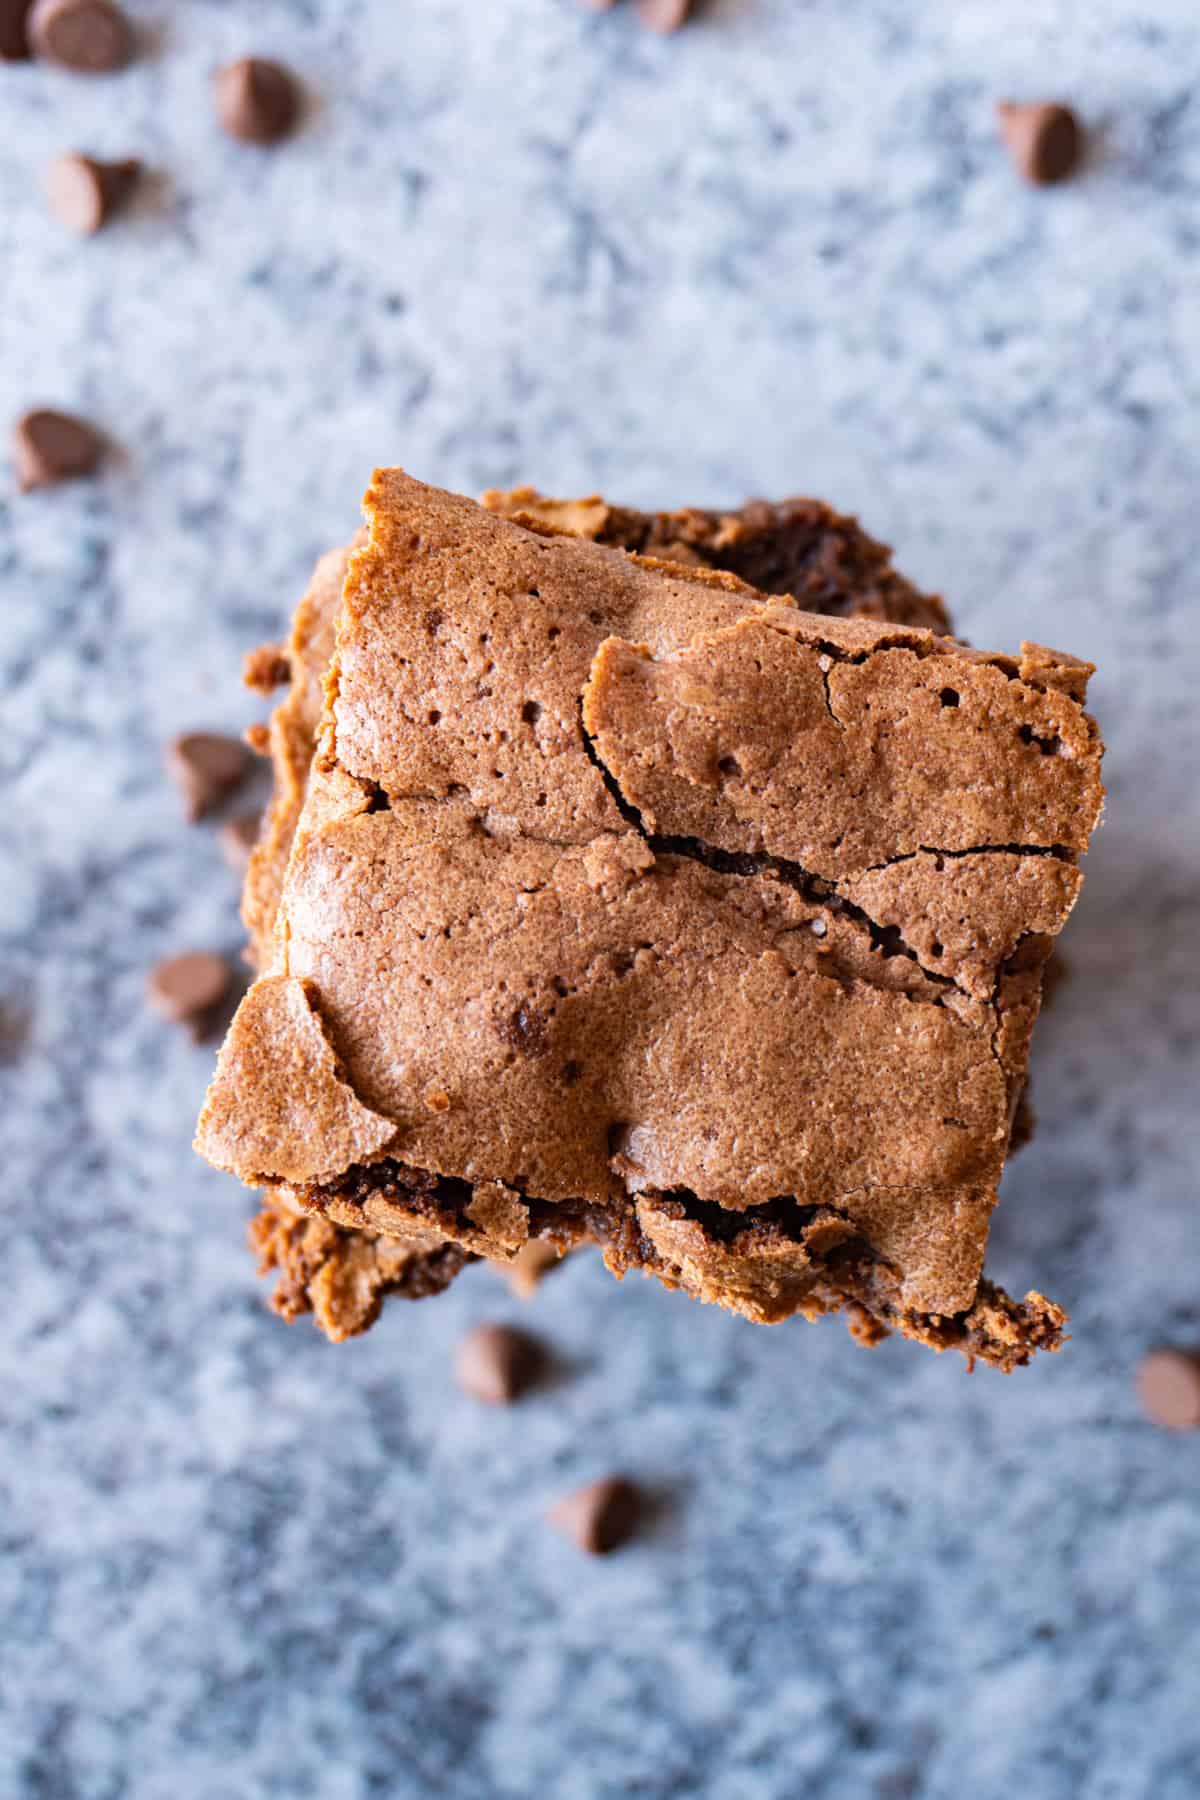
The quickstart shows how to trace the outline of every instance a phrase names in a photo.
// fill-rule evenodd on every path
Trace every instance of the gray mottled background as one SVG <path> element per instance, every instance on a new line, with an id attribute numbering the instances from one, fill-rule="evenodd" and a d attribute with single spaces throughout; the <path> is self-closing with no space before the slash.
<path id="1" fill-rule="evenodd" d="M 75 406 L 110 430 L 122 453 L 98 482 L 20 498 L 0 471 L 0 1129 L 4 1151 L 0 1372 L 0 1794 L 50 1800 L 665 1795 L 1194 1800 L 1200 1789 L 1200 1439 L 1161 1436 L 1138 1416 L 1130 1374 L 1145 1345 L 1200 1338 L 1197 1106 L 1197 562 L 1200 552 L 1200 21 L 1192 1 L 726 0 L 671 42 L 640 33 L 630 4 L 597 18 L 570 0 L 144 0 L 151 53 L 112 81 L 0 66 L 0 419 L 36 402 Z M 465 1323 L 521 1310 L 486 1270 L 340 1351 L 267 1315 L 243 1245 L 246 1198 L 188 1150 L 209 1059 L 143 1009 L 146 967 L 177 948 L 238 944 L 234 889 L 210 828 L 187 829 L 160 769 L 161 744 L 183 726 L 242 727 L 256 712 L 237 684 L 240 651 L 278 630 L 315 554 L 351 530 L 370 465 L 391 460 L 454 488 L 518 481 L 664 505 L 804 489 L 860 512 L 918 581 L 944 589 L 972 640 L 1008 649 L 1025 633 L 1097 659 L 1111 803 L 1067 944 L 1072 977 L 1041 1031 L 1036 1062 L 1040 1136 L 1011 1169 L 994 1236 L 993 1273 L 1061 1298 L 1076 1320 L 1070 1352 L 1006 1380 L 895 1342 L 866 1355 L 834 1323 L 761 1330 L 581 1260 L 546 1284 L 528 1315 L 560 1355 L 558 1385 L 499 1417 L 458 1397 L 448 1367 Z M 222 140 L 209 113 L 211 68 L 245 50 L 284 55 L 309 81 L 316 105 L 297 142 L 265 154 Z M 1096 132 L 1087 176 L 1054 194 L 1020 187 L 993 136 L 992 100 L 1050 91 L 1077 102 Z M 66 147 L 145 155 L 159 175 L 135 216 L 80 245 L 43 212 L 41 167 Z M 549 1498 L 615 1465 L 658 1491 L 656 1528 L 607 1564 L 586 1563 L 539 1522 Z"/>

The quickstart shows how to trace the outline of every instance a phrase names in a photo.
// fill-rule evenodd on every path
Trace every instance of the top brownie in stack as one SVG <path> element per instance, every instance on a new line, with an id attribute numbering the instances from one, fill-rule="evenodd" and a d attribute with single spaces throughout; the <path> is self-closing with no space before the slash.
<path id="1" fill-rule="evenodd" d="M 876 618 L 948 632 L 949 622 L 941 599 L 918 590 L 893 568 L 890 551 L 850 519 L 816 500 L 796 496 L 777 503 L 755 500 L 735 510 L 688 508 L 653 513 L 609 504 L 598 496 L 565 500 L 548 497 L 528 486 L 484 495 L 487 509 L 517 521 L 690 566 L 726 568 L 766 592 L 801 596 L 806 610 L 833 616 Z M 310 1311 L 330 1338 L 339 1342 L 371 1326 L 385 1297 L 422 1298 L 446 1285 L 473 1256 L 450 1243 L 429 1251 L 373 1229 L 338 1226 L 322 1215 L 304 1212 L 283 1190 L 266 1187 L 250 1234 L 261 1272 L 277 1275 L 271 1304 L 288 1320 Z M 274 772 L 274 795 L 244 883 L 243 910 L 256 963 L 268 959 L 282 881 L 308 783 L 342 588 L 351 551 L 366 538 L 361 533 L 349 547 L 322 556 L 295 614 L 288 644 L 265 646 L 247 658 L 247 684 L 265 693 L 286 682 L 288 691 L 273 713 L 267 739 Z M 534 1239 L 517 1258 L 516 1272 L 536 1276 L 558 1257 L 546 1241 Z"/>
<path id="2" fill-rule="evenodd" d="M 1100 814 L 1099 742 L 1082 704 L 1088 665 L 1027 645 L 1019 659 L 982 655 L 924 630 L 805 613 L 722 574 L 642 560 L 578 538 L 546 535 L 386 471 L 369 492 L 370 541 L 351 557 L 317 754 L 287 870 L 270 962 L 243 1003 L 223 1051 L 197 1139 L 208 1159 L 335 1222 L 502 1258 L 535 1237 L 600 1240 L 614 1269 L 638 1267 L 762 1321 L 847 1306 L 866 1336 L 888 1326 L 1010 1366 L 1061 1335 L 1062 1313 L 1036 1295 L 1019 1307 L 981 1281 L 983 1251 L 1037 1007 L 1042 963 L 1079 889 L 1075 860 Z"/>
<path id="3" fill-rule="evenodd" d="M 941 599 L 921 592 L 894 569 L 889 551 L 856 523 L 813 498 L 794 497 L 775 503 L 756 500 L 734 510 L 687 508 L 652 513 L 609 504 L 597 496 L 562 501 L 524 487 L 486 493 L 482 502 L 489 510 L 521 522 L 686 565 L 728 569 L 769 593 L 802 595 L 806 610 L 839 617 L 867 617 L 949 631 L 949 622 Z M 329 1338 L 339 1342 L 371 1326 L 385 1297 L 423 1298 L 452 1280 L 472 1254 L 448 1243 L 432 1251 L 371 1229 L 338 1226 L 322 1215 L 306 1213 L 278 1187 L 267 1187 L 250 1233 L 261 1272 L 277 1276 L 271 1304 L 288 1320 L 311 1311 Z M 346 568 L 360 537 L 321 558 L 295 615 L 288 644 L 265 646 L 247 658 L 246 681 L 262 693 L 287 683 L 287 692 L 273 713 L 267 740 L 274 773 L 273 799 L 247 874 L 242 905 L 254 959 L 261 964 L 268 956 L 290 846 L 305 797 Z M 514 1271 L 532 1280 L 558 1257 L 546 1241 L 534 1239 L 518 1257 Z"/>

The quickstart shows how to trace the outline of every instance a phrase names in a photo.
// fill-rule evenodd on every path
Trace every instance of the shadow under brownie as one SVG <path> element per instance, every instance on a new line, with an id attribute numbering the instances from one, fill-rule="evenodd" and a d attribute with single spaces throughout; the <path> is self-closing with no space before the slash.
<path id="1" fill-rule="evenodd" d="M 371 491 L 372 540 L 352 558 L 320 741 L 290 861 L 270 966 L 248 995 L 226 1045 L 198 1138 L 209 1159 L 334 1222 L 502 1259 L 533 1238 L 598 1240 L 616 1272 L 635 1266 L 762 1321 L 846 1306 L 867 1334 L 889 1326 L 1010 1365 L 1061 1336 L 1062 1313 L 1035 1295 L 1019 1308 L 980 1282 L 983 1250 L 1038 1002 L 1042 964 L 1079 888 L 1075 861 L 1100 810 L 1099 741 L 1081 705 L 1088 666 L 1027 645 L 1020 659 L 982 655 L 925 631 L 801 613 L 722 574 L 682 570 L 503 520 L 389 471 Z"/>

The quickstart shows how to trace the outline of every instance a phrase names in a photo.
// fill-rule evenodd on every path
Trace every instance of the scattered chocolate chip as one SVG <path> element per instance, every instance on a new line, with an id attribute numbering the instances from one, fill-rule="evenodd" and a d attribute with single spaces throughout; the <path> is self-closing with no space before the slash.
<path id="1" fill-rule="evenodd" d="M 19 489 L 24 492 L 57 484 L 67 479 L 87 475 L 95 470 L 104 453 L 105 441 L 89 424 L 75 417 L 49 409 L 36 409 L 25 414 L 16 422 L 13 434 L 13 451 Z"/>
<path id="2" fill-rule="evenodd" d="M 163 1016 L 172 1022 L 187 1026 L 198 1040 L 205 1035 L 216 1011 L 229 993 L 233 973 L 224 958 L 209 951 L 192 951 L 162 962 L 153 969 L 148 978 L 147 988 L 150 999 Z"/>
<path id="3" fill-rule="evenodd" d="M 52 211 L 67 228 L 81 235 L 93 235 L 118 211 L 132 190 L 141 172 L 141 164 L 135 159 L 104 163 L 76 152 L 58 158 L 49 166 L 46 179 L 47 198 Z"/>
<path id="4" fill-rule="evenodd" d="M 592 1554 L 604 1554 L 616 1548 L 634 1533 L 641 1509 L 639 1492 L 630 1481 L 621 1476 L 610 1476 L 592 1482 L 564 1498 L 548 1514 L 549 1521 L 585 1551 Z"/>
<path id="5" fill-rule="evenodd" d="M 169 767 L 183 793 L 189 821 L 196 822 L 209 814 L 244 782 L 252 765 L 248 750 L 239 740 L 219 734 L 197 732 L 181 735 L 171 744 L 168 754 Z"/>
<path id="6" fill-rule="evenodd" d="M 244 869 L 258 840 L 262 823 L 262 815 L 254 811 L 234 816 L 222 826 L 219 835 L 221 846 L 227 861 L 237 871 Z"/>
<path id="7" fill-rule="evenodd" d="M 509 1405 L 536 1381 L 544 1366 L 545 1358 L 542 1346 L 535 1338 L 517 1328 L 500 1324 L 484 1324 L 474 1328 L 461 1340 L 456 1359 L 455 1369 L 458 1382 L 465 1392 L 482 1401 L 496 1405 Z"/>
<path id="8" fill-rule="evenodd" d="M 640 23 L 646 28 L 659 33 L 668 34 L 680 29 L 686 22 L 693 9 L 693 0 L 638 0 L 638 12 Z"/>
<path id="9" fill-rule="evenodd" d="M 259 144 L 273 144 L 287 136 L 295 126 L 299 112 L 299 95 L 296 83 L 290 72 L 279 63 L 251 56 L 229 65 L 218 73 L 215 88 L 218 119 L 224 130 L 241 141 Z"/>
<path id="10" fill-rule="evenodd" d="M 16 1064 L 30 1042 L 33 1025 L 32 1009 L 25 995 L 17 993 L 10 995 L 0 995 L 0 1067 Z"/>
<path id="11" fill-rule="evenodd" d="M 123 67 L 131 58 L 133 51 L 132 33 L 124 16 L 110 0 L 36 0 L 28 21 L 29 42 L 35 56 L 75 72 L 94 74 L 108 73 Z"/>
<path id="12" fill-rule="evenodd" d="M 561 1253 L 550 1243 L 543 1239 L 531 1238 L 521 1246 L 511 1261 L 495 1264 L 496 1269 L 506 1280 L 512 1292 L 523 1300 L 531 1298 L 545 1274 L 563 1260 Z"/>
<path id="13" fill-rule="evenodd" d="M 1142 1361 L 1136 1374 L 1136 1388 L 1143 1408 L 1154 1423 L 1167 1429 L 1186 1430 L 1200 1428 L 1200 1356 L 1172 1349 L 1162 1349 L 1147 1355 Z"/>
<path id="14" fill-rule="evenodd" d="M 0 0 L 0 60 L 11 61 L 27 60 L 31 53 L 27 33 L 27 17 L 33 0 Z"/>
<path id="15" fill-rule="evenodd" d="M 1084 145 L 1083 133 L 1076 116 L 1065 104 L 1046 102 L 1024 104 L 1002 102 L 997 105 L 998 124 L 1016 166 L 1025 179 L 1037 185 L 1051 185 L 1065 180 L 1076 170 L 1082 157 Z"/>

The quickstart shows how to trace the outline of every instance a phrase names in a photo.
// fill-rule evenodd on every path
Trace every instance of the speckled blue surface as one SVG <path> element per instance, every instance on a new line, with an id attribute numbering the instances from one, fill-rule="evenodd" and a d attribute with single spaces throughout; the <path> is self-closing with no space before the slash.
<path id="1" fill-rule="evenodd" d="M 1190 0 L 1001 6 L 993 0 L 729 0 L 672 42 L 641 35 L 630 5 L 597 18 L 568 0 L 271 0 L 149 4 L 150 54 L 111 82 L 0 66 L 0 417 L 37 402 L 75 406 L 108 427 L 123 452 L 97 483 L 19 498 L 0 480 L 0 940 L 0 1129 L 4 1154 L 0 1376 L 0 1794 L 49 1800 L 682 1795 L 949 1800 L 1193 1800 L 1200 1791 L 1200 1439 L 1161 1436 L 1139 1418 L 1130 1372 L 1147 1343 L 1200 1338 L 1200 1188 L 1196 1129 L 1200 457 L 1200 21 Z M 1098 659 L 1111 800 L 1067 946 L 1072 977 L 1042 1028 L 1035 1062 L 1040 1135 L 1009 1173 L 990 1262 L 1008 1285 L 1044 1287 L 1075 1314 L 1070 1351 L 1007 1380 L 895 1343 L 866 1355 L 834 1323 L 761 1330 L 580 1260 L 547 1283 L 526 1315 L 555 1347 L 561 1379 L 508 1414 L 458 1397 L 449 1361 L 466 1322 L 522 1310 L 485 1270 L 340 1351 L 266 1314 L 242 1241 L 247 1202 L 188 1149 L 209 1060 L 143 1009 L 146 967 L 177 948 L 238 943 L 234 888 L 209 828 L 187 829 L 159 767 L 162 742 L 185 725 L 241 727 L 256 710 L 236 684 L 242 648 L 277 631 L 314 555 L 349 531 L 371 463 L 388 460 L 466 490 L 518 480 L 653 504 L 808 490 L 860 511 L 918 581 L 943 588 L 971 639 L 1005 649 L 1027 634 Z M 317 104 L 299 140 L 271 154 L 224 142 L 209 118 L 209 70 L 239 52 L 280 53 L 307 76 Z M 1087 176 L 1052 195 L 1021 188 L 994 141 L 992 99 L 1049 90 L 1077 101 L 1098 135 Z M 134 217 L 79 245 L 42 211 L 40 168 L 64 148 L 143 154 L 159 174 Z M 613 1465 L 636 1472 L 659 1496 L 654 1530 L 606 1564 L 587 1563 L 539 1523 L 549 1499 Z"/>

